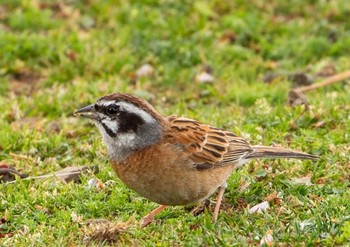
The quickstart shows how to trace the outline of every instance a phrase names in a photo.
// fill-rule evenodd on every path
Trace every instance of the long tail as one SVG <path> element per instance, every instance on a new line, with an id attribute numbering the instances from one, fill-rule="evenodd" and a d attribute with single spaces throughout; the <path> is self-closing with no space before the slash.
<path id="1" fill-rule="evenodd" d="M 282 148 L 278 147 L 260 146 L 252 146 L 254 152 L 245 157 L 245 158 L 249 159 L 264 158 L 285 158 L 304 159 L 308 159 L 315 160 L 319 158 L 319 156 L 309 154 L 298 151 Z"/>

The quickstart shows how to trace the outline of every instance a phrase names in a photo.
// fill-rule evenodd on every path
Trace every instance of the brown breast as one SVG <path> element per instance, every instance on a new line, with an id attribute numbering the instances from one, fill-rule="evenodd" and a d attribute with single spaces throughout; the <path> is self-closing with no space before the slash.
<path id="1" fill-rule="evenodd" d="M 213 194 L 218 187 L 225 183 L 228 177 L 231 173 L 234 167 L 230 165 L 211 169 L 200 170 L 195 168 L 193 161 L 189 158 L 189 154 L 185 153 L 182 149 L 171 143 L 162 142 L 158 144 L 139 151 L 129 156 L 125 162 L 121 163 L 115 161 L 111 161 L 113 168 L 121 180 L 129 187 L 144 197 L 150 200 L 163 205 L 185 205 L 199 201 Z"/>

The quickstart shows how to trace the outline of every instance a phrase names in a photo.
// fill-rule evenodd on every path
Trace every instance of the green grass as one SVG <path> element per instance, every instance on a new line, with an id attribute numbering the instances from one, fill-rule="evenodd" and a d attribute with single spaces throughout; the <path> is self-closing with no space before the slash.
<path id="1" fill-rule="evenodd" d="M 315 1 L 253 1 L 155 1 L 64 1 L 59 5 L 49 1 L 23 1 L 3 0 L 0 5 L 0 162 L 9 164 L 32 176 L 43 175 L 69 166 L 84 165 L 98 165 L 101 172 L 95 176 L 107 186 L 103 190 L 88 189 L 87 184 L 93 175 L 85 175 L 80 183 L 61 184 L 48 181 L 18 181 L 13 184 L 0 184 L 0 246 L 84 246 L 84 223 L 91 219 L 103 218 L 115 223 L 130 220 L 128 230 L 118 236 L 118 244 L 138 246 L 232 246 L 259 245 L 261 238 L 271 229 L 275 245 L 290 246 L 329 246 L 350 244 L 350 145 L 350 85 L 348 81 L 307 93 L 311 109 L 299 118 L 302 107 L 291 108 L 284 104 L 292 83 L 285 78 L 266 85 L 262 80 L 267 73 L 282 73 L 303 72 L 315 76 L 327 66 L 341 72 L 350 68 L 350 6 L 347 0 Z M 210 210 L 196 218 L 184 207 L 169 208 L 156 217 L 162 221 L 143 229 L 138 228 L 137 221 L 157 205 L 132 192 L 120 182 L 110 167 L 97 129 L 87 121 L 71 116 L 74 110 L 108 93 L 117 91 L 133 93 L 146 97 L 161 113 L 182 115 L 231 130 L 248 138 L 252 144 L 278 144 L 320 155 L 320 161 L 255 161 L 232 174 L 225 196 L 225 209 L 221 211 L 218 222 L 212 225 Z M 260 203 L 275 192 L 280 199 L 270 201 L 270 209 L 261 214 L 248 214 L 248 208 Z M 215 81 L 212 85 L 195 82 L 195 77 L 206 65 L 212 69 Z M 147 62 L 155 68 L 155 75 L 134 80 L 134 75 L 138 68 Z M 311 185 L 295 183 L 295 178 L 311 177 Z M 109 244 L 106 242 L 92 242 L 96 246 Z M 321 121 L 325 122 L 320 128 L 314 126 Z M 297 119 L 294 129 L 290 124 Z"/>

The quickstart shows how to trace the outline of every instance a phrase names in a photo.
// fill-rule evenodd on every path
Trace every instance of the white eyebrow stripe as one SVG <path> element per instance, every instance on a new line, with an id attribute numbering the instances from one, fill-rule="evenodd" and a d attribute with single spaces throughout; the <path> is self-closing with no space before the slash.
<path id="1" fill-rule="evenodd" d="M 107 107 L 108 106 L 116 103 L 114 102 L 116 101 L 107 101 L 103 100 L 103 101 L 98 102 L 98 105 Z"/>
<path id="2" fill-rule="evenodd" d="M 150 114 L 136 106 L 130 103 L 126 102 L 118 102 L 117 105 L 118 105 L 122 108 L 121 109 L 131 113 L 133 113 L 141 117 L 147 123 L 152 123 L 157 121 L 155 120 Z"/>

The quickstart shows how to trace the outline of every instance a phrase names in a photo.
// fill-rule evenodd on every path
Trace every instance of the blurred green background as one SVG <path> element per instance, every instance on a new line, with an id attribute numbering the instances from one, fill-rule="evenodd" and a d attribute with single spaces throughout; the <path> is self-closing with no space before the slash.
<path id="1" fill-rule="evenodd" d="M 91 236 L 82 225 L 89 219 L 104 218 L 113 223 L 134 219 L 126 232 L 116 236 L 117 244 L 124 245 L 166 246 L 259 245 L 262 238 L 271 230 L 273 238 L 272 245 L 297 245 L 304 246 L 348 244 L 350 238 L 349 177 L 350 85 L 346 81 L 308 93 L 309 109 L 304 115 L 302 106 L 292 107 L 286 106 L 288 91 L 299 84 L 315 83 L 350 68 L 350 5 L 348 0 L 238 1 L 176 1 L 168 0 L 126 1 L 79 1 L 1 0 L 0 6 L 0 163 L 10 165 L 32 176 L 53 172 L 68 166 L 98 164 L 101 171 L 95 178 L 109 185 L 103 190 L 86 190 L 91 175 L 86 175 L 80 184 L 56 184 L 51 181 L 18 181 L 11 185 L 0 184 L 0 246 L 78 246 L 86 244 L 85 239 Z M 320 155 L 321 159 L 317 162 L 265 161 L 251 163 L 232 175 L 218 223 L 210 224 L 210 210 L 197 218 L 180 206 L 170 209 L 160 215 L 161 222 L 144 229 L 137 228 L 137 221 L 156 205 L 140 197 L 125 187 L 112 172 L 98 132 L 89 122 L 71 116 L 74 110 L 110 92 L 126 92 L 135 94 L 149 100 L 161 113 L 183 115 L 233 131 L 245 137 L 253 144 L 278 144 Z M 262 214 L 248 214 L 247 209 L 265 200 L 275 193 L 279 199 L 270 200 L 270 209 Z M 93 242 L 96 246 L 115 244 L 111 239 Z"/>

